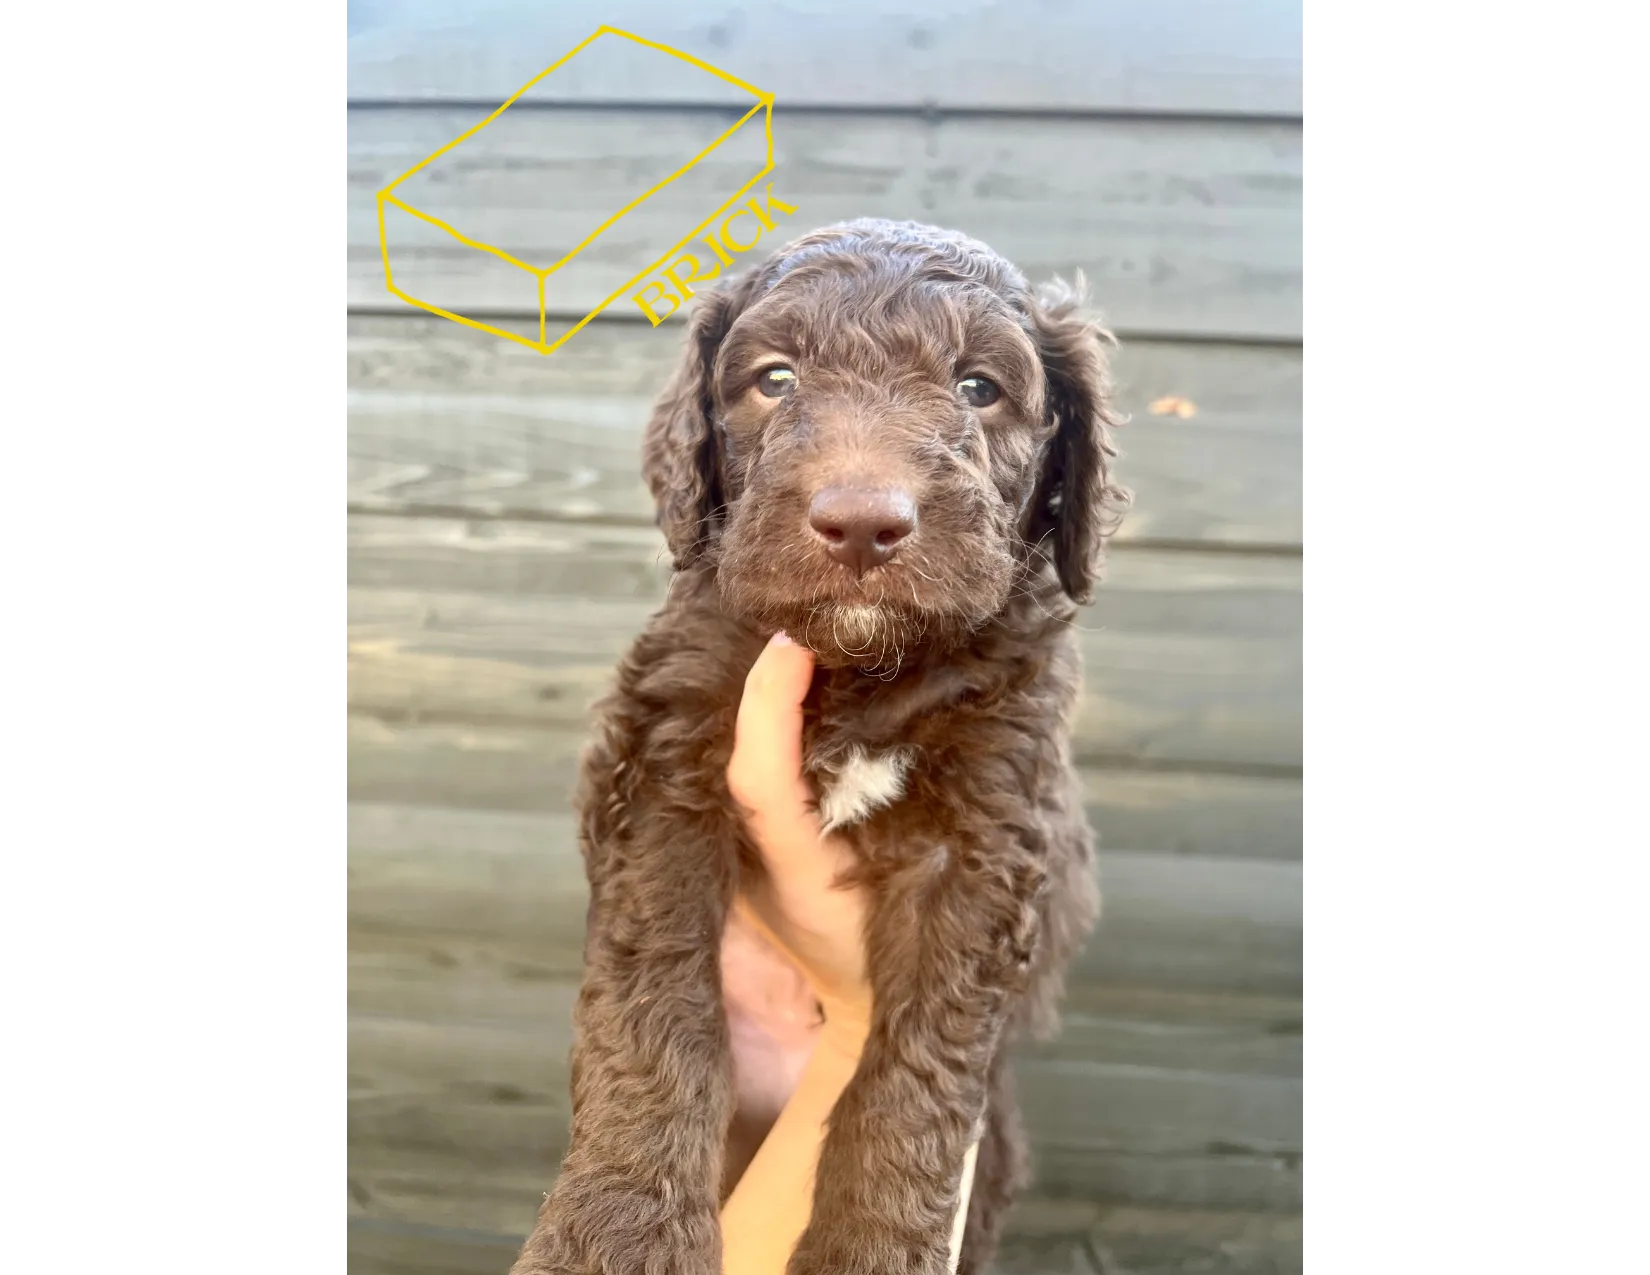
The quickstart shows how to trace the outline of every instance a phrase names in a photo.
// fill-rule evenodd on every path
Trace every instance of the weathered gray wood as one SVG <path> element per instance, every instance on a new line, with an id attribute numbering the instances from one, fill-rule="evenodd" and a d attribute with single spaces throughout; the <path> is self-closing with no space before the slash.
<path id="1" fill-rule="evenodd" d="M 434 1103 L 426 1137 L 415 1134 L 388 1146 L 374 1140 L 383 1120 L 376 1098 L 364 1098 L 366 1077 L 355 1077 L 349 1102 L 351 1121 L 348 1151 L 349 1213 L 352 1221 L 370 1218 L 380 1223 L 410 1224 L 476 1232 L 525 1235 L 557 1170 L 567 1142 L 567 1116 L 549 1116 L 528 1105 L 520 1114 L 534 1129 L 543 1132 L 544 1142 L 527 1161 L 514 1154 L 502 1158 L 468 1143 L 444 1147 L 427 1146 L 443 1122 L 451 1119 L 451 1104 L 419 1090 L 409 1091 L 400 1127 L 415 1128 L 420 1103 Z M 565 1065 L 546 1065 L 544 1083 L 566 1089 Z M 375 1114 L 365 1122 L 356 1119 L 358 1101 L 372 1101 Z"/>
<path id="2" fill-rule="evenodd" d="M 513 1261 L 524 1235 L 507 1236 L 411 1224 L 375 1223 L 373 1219 L 352 1217 L 349 1232 L 349 1275 L 501 1275 Z M 997 1275 L 1097 1275 L 1086 1238 L 1082 1234 L 1028 1235 L 1006 1235 L 990 1271 Z M 437 1197 L 437 1207 L 446 1202 L 444 1197 Z"/>
<path id="3" fill-rule="evenodd" d="M 537 959 L 498 941 L 384 933 L 358 923 L 351 937 L 351 1091 L 356 1101 L 351 1160 L 352 1193 L 360 1212 L 458 1226 L 524 1226 L 566 1145 L 566 1070 L 575 984 L 556 967 L 577 961 L 576 953 Z M 1298 1157 L 1298 1117 L 1289 1114 L 1300 1075 L 1299 1000 L 1279 997 L 1188 994 L 1078 982 L 1068 997 L 1064 1032 L 1054 1041 L 1019 1044 L 1021 1087 L 1036 1146 L 1048 1151 L 1043 1189 L 1082 1191 L 1098 1187 L 1135 1197 L 1289 1207 L 1299 1195 L 1286 1166 Z M 1254 1121 L 1283 1121 L 1288 1146 L 1255 1134 Z M 500 1124 L 526 1126 L 529 1140 L 490 1140 Z M 1091 1112 L 1093 1128 L 1070 1113 Z"/>
<path id="4" fill-rule="evenodd" d="M 1112 850 L 1100 854 L 1099 871 L 1106 912 L 1103 924 L 1075 964 L 1076 977 L 1156 986 L 1298 994 L 1301 977 L 1301 864 L 1292 862 L 1154 855 Z"/>
<path id="5" fill-rule="evenodd" d="M 1303 1265 L 1302 1219 L 1298 1214 L 1200 1210 L 1168 1210 L 1130 1205 L 1104 1205 L 1090 1233 L 1093 1252 L 1104 1275 L 1116 1272 L 1132 1275 L 1260 1275 L 1300 1275 Z"/>
<path id="6" fill-rule="evenodd" d="M 1303 1269 L 1303 1229 L 1300 1214 L 1085 1204 L 1028 1197 L 1012 1211 L 994 1270 L 999 1275 L 1213 1275 L 1300 1275 Z M 498 1275 L 514 1259 L 526 1227 L 505 1234 L 351 1216 L 345 1224 L 345 1260 L 350 1275 Z M 1071 1229 L 1079 1217 L 1092 1220 L 1089 1230 Z M 447 1196 L 435 1196 L 431 1204 L 443 1205 Z M 1044 1211 L 1052 1215 L 1048 1225 L 1038 1218 Z M 438 1183 L 462 1190 L 462 1183 Z"/>
<path id="7" fill-rule="evenodd" d="M 576 760 L 583 736 L 573 731 L 551 731 L 481 723 L 395 724 L 353 713 L 348 720 L 348 790 L 351 801 L 384 804 L 421 803 L 482 811 L 538 812 L 567 810 L 572 796 Z"/>
<path id="8" fill-rule="evenodd" d="M 408 394 L 474 394 L 532 398 L 621 396 L 652 402 L 681 356 L 684 333 L 681 329 L 655 331 L 638 324 L 597 321 L 551 358 L 425 313 L 409 310 L 398 314 L 358 313 L 347 317 L 349 389 Z M 1224 432 L 1300 435 L 1302 418 L 1302 350 L 1298 347 L 1264 344 L 1205 344 L 1141 338 L 1124 341 L 1110 353 L 1121 408 L 1142 419 L 1153 401 L 1170 394 L 1189 399 L 1197 406 L 1196 422 Z M 502 318 L 500 325 L 531 339 L 532 324 Z"/>
<path id="9" fill-rule="evenodd" d="M 352 708 L 393 721 L 466 721 L 568 727 L 584 725 L 589 704 L 607 685 L 607 671 L 663 599 L 668 565 L 661 538 L 646 529 L 357 516 L 351 518 L 350 666 Z M 1079 760 L 1290 770 L 1300 763 L 1300 559 L 1282 556 L 1117 549 L 1106 586 L 1080 623 L 1086 685 L 1074 741 Z"/>
<path id="10" fill-rule="evenodd" d="M 1081 1237 L 1064 1235 L 1032 1236 L 1008 1235 L 1000 1244 L 987 1275 L 1103 1275 L 1094 1264 L 1090 1247 Z"/>
<path id="11" fill-rule="evenodd" d="M 393 1193 L 386 1181 L 417 1179 L 414 1154 L 424 1157 L 424 1178 L 440 1181 L 464 1164 L 475 1174 L 474 1201 L 448 1216 L 527 1222 L 567 1143 L 566 1039 L 538 1033 L 354 1019 L 350 1029 L 352 1060 L 367 1088 L 356 1088 L 350 1099 L 351 1170 L 360 1194 L 389 1206 Z M 1045 1166 L 1038 1176 L 1039 1190 L 1056 1193 L 1082 1191 L 1161 1203 L 1298 1207 L 1298 1183 L 1282 1165 L 1299 1157 L 1299 1081 L 1123 1068 L 1094 1063 L 1049 1064 L 1027 1059 L 1017 1069 L 1027 1130 Z"/>
<path id="12" fill-rule="evenodd" d="M 1194 772 L 1156 772 L 1091 764 L 1081 768 L 1086 810 L 1103 846 L 1188 854 L 1218 854 L 1246 858 L 1300 859 L 1302 851 L 1302 783 L 1300 778 Z"/>
<path id="13" fill-rule="evenodd" d="M 640 439 L 654 399 L 679 355 L 681 333 L 632 324 L 596 324 L 551 358 L 446 321 L 404 322 L 381 316 L 351 317 L 350 501 L 353 508 L 387 512 L 460 511 L 481 516 L 654 521 L 653 503 L 640 477 Z M 1136 495 L 1118 538 L 1298 546 L 1301 539 L 1300 351 L 1267 347 L 1235 347 L 1144 342 L 1118 350 L 1119 403 L 1133 418 L 1119 434 L 1118 474 Z M 1150 405 L 1172 394 L 1198 407 L 1191 419 L 1151 414 Z"/>
<path id="14" fill-rule="evenodd" d="M 1157 1208 L 1137 1205 L 1105 1205 L 1027 1197 L 1010 1213 L 1002 1246 L 993 1268 L 995 1275 L 1300 1275 L 1302 1268 L 1302 1226 L 1299 1214 Z M 496 1275 L 508 1267 L 524 1237 L 524 1225 L 505 1233 L 385 1220 L 359 1213 L 353 1203 L 349 1227 L 349 1269 L 352 1275 Z M 439 1194 L 430 1201 L 438 1210 L 447 1200 Z"/>
<path id="15" fill-rule="evenodd" d="M 349 396 L 350 444 L 349 499 L 355 509 L 389 512 L 461 512 L 478 516 L 653 521 L 654 506 L 639 473 L 640 436 L 652 404 L 645 398 L 562 396 L 542 398 L 352 392 Z M 1117 535 L 1118 543 L 1139 540 L 1297 546 L 1301 540 L 1301 446 L 1299 436 L 1238 432 L 1196 422 L 1142 415 L 1120 435 L 1117 474 L 1136 496 Z M 637 328 L 637 336 L 667 339 Z"/>
<path id="16" fill-rule="evenodd" d="M 350 1179 L 356 1215 L 465 1227 L 492 1218 L 501 1226 L 527 1228 L 566 1148 L 567 1122 L 505 1088 L 509 1100 L 492 1102 L 407 1091 L 399 1101 L 362 1097 L 351 1099 Z M 1034 1146 L 1034 1191 L 1062 1196 L 1123 1198 L 1188 1207 L 1280 1211 L 1298 1210 L 1302 1201 L 1299 1151 L 1245 1151 L 1235 1144 L 1144 1151 L 1040 1141 Z M 1086 1104 L 1116 1105 L 1146 1102 L 1155 1112 L 1185 1101 L 1186 1093 L 1141 1094 L 1129 1085 L 1094 1084 L 1051 1091 L 1051 1098 L 1083 1110 Z M 1042 1124 L 1060 1120 L 1056 1112 L 1038 1115 Z M 1240 1105 L 1241 1095 L 1227 1094 L 1225 1100 Z M 1298 1090 L 1286 1102 L 1299 1106 Z"/>
<path id="17" fill-rule="evenodd" d="M 381 803 L 429 803 L 458 808 L 512 811 L 565 811 L 573 788 L 575 759 L 585 737 L 583 730 L 534 728 L 476 722 L 404 724 L 358 715 L 349 719 L 349 789 L 352 799 Z M 1298 860 L 1301 855 L 1301 780 L 1289 777 L 1162 772 L 1123 767 L 1091 765 L 1082 767 L 1088 815 L 1106 847 L 1123 846 L 1142 851 Z"/>
<path id="18" fill-rule="evenodd" d="M 1049 1143 L 1039 1147 L 1033 1189 L 1059 1195 L 1080 1194 L 1091 1197 L 1181 1203 L 1188 1207 L 1290 1212 L 1301 1208 L 1303 1188 L 1300 1153 L 1253 1149 L 1216 1142 L 1186 1153 L 1120 1152 L 1101 1168 L 1084 1149 Z"/>
<path id="19" fill-rule="evenodd" d="M 548 977 L 576 975 L 580 970 L 586 894 L 571 816 L 370 805 L 356 802 L 350 811 L 350 920 L 353 932 L 485 940 L 506 946 Z M 1301 975 L 1301 866 L 1295 862 L 1146 854 L 1113 850 L 1102 854 L 1099 867 L 1105 912 L 1101 928 L 1074 965 L 1073 983 L 1102 982 L 1160 988 L 1298 995 Z"/>
<path id="20" fill-rule="evenodd" d="M 498 1212 L 484 1214 L 485 1198 L 467 1208 L 472 1225 L 507 1225 L 512 1214 L 524 1225 L 566 1147 L 568 1135 L 567 1061 L 571 1030 L 564 1024 L 517 1029 L 461 1023 L 422 1023 L 356 1016 L 350 1021 L 352 1177 L 362 1186 L 358 1194 L 388 1202 L 385 1177 L 411 1169 L 402 1152 L 423 1155 L 427 1175 L 449 1156 L 496 1181 L 477 1184 L 476 1196 L 493 1195 Z M 1016 1068 L 1021 1106 L 1033 1148 L 1050 1150 L 1050 1171 L 1038 1177 L 1044 1192 L 1088 1191 L 1150 1202 L 1251 1205 L 1257 1195 L 1280 1207 L 1299 1206 L 1287 1186 L 1264 1169 L 1252 1172 L 1239 1201 L 1208 1198 L 1210 1173 L 1229 1173 L 1235 1162 L 1278 1161 L 1300 1155 L 1300 1080 L 1147 1068 L 1098 1062 L 1021 1058 Z"/>
<path id="21" fill-rule="evenodd" d="M 1018 1047 L 1021 1056 L 1049 1061 L 1097 1060 L 1139 1067 L 1299 1078 L 1302 1058 L 1301 1007 L 1297 997 L 1184 991 L 1089 982 L 1072 983 L 1065 999 L 1062 1033 L 1052 1041 L 1025 1041 Z M 505 942 L 424 932 L 394 933 L 358 927 L 351 939 L 349 966 L 350 1011 L 357 1015 L 424 1022 L 465 1022 L 479 1025 L 539 1028 L 570 1020 L 576 984 L 564 952 L 540 960 Z"/>
<path id="22" fill-rule="evenodd" d="M 518 1248 L 554 1170 L 467 1169 L 450 1157 L 404 1147 L 387 1152 L 371 1146 L 351 1147 L 349 1215 L 352 1271 L 357 1258 L 377 1264 L 362 1269 L 413 1272 L 441 1271 L 469 1272 L 483 1257 Z M 1000 1275 L 1043 1269 L 1023 1264 L 1034 1255 L 1088 1247 L 1088 1232 L 1103 1213 L 1102 1205 L 1087 1202 L 1027 1195 L 1020 1200 L 1008 1218 Z M 510 1260 L 498 1264 L 488 1274 L 500 1275 Z M 1158 1223 L 1172 1229 L 1171 1218 Z M 477 1252 L 454 1251 L 457 1245 Z"/>
<path id="23" fill-rule="evenodd" d="M 1016 1048 L 1021 1058 L 1045 1060 L 1100 1060 L 1113 1064 L 1217 1074 L 1244 1074 L 1298 1079 L 1302 1072 L 1302 1018 L 1299 998 L 1275 995 L 1194 993 L 1090 981 L 1071 983 L 1064 1001 L 1061 1033 L 1051 1041 L 1022 1041 Z"/>
<path id="24" fill-rule="evenodd" d="M 775 193 L 798 208 L 750 252 L 763 256 L 788 237 L 844 218 L 875 215 L 942 223 L 982 238 L 1036 279 L 1081 268 L 1092 282 L 1096 302 L 1119 330 L 1299 340 L 1301 332 L 1301 133 L 1298 124 L 1194 120 L 946 119 L 783 112 L 774 126 Z M 403 190 L 412 205 L 469 236 L 544 269 L 561 259 L 628 202 L 703 147 L 706 121 L 697 113 L 595 109 L 507 114 Z M 755 171 L 744 146 L 716 150 L 597 238 L 547 289 L 550 310 L 561 318 L 579 318 L 689 234 L 705 213 L 738 191 Z M 404 308 L 385 286 L 376 193 L 482 118 L 475 109 L 351 110 L 349 138 L 349 300 L 352 307 Z M 399 213 L 386 221 L 397 282 L 423 300 L 468 316 L 500 312 L 537 318 L 532 278 Z"/>
<path id="25" fill-rule="evenodd" d="M 525 1237 L 525 1226 L 520 1234 L 502 1235 L 431 1225 L 426 1217 L 415 1223 L 385 1222 L 374 1217 L 358 1215 L 353 1198 L 347 1238 L 349 1275 L 502 1275 L 516 1258 Z"/>
<path id="26" fill-rule="evenodd" d="M 1082 6 L 1037 0 L 1011 7 L 979 0 L 833 0 L 833 4 L 680 5 L 661 0 L 611 0 L 600 9 L 505 0 L 403 0 L 349 6 L 349 94 L 351 100 L 466 100 L 500 103 L 605 23 L 681 50 L 774 94 L 782 108 L 801 104 L 1083 110 L 1127 110 L 1299 115 L 1301 110 L 1301 20 L 1299 4 L 1278 0 L 1156 0 L 1148 6 L 1124 0 L 1090 0 Z M 739 91 L 662 55 L 624 57 L 593 46 L 550 75 L 530 96 L 541 101 L 734 102 Z"/>

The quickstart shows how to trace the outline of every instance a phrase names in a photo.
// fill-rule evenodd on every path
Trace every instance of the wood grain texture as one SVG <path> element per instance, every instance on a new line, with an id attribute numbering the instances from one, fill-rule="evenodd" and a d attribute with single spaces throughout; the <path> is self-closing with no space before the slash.
<path id="1" fill-rule="evenodd" d="M 348 1275 L 502 1275 L 515 1259 L 525 1238 L 525 1225 L 519 1233 L 499 1234 L 445 1227 L 421 1218 L 419 1223 L 390 1223 L 358 1213 L 353 1196 L 347 1236 Z"/>
<path id="2" fill-rule="evenodd" d="M 350 661 L 351 709 L 395 722 L 473 722 L 556 727 L 581 727 L 612 666 L 664 597 L 669 571 L 662 539 L 652 529 L 356 515 L 350 519 Z M 1300 765 L 1300 559 L 1272 556 L 1119 549 L 1112 556 L 1107 583 L 1083 617 L 1084 695 L 1073 741 L 1079 761 L 1267 770 L 1287 776 Z"/>
<path id="3" fill-rule="evenodd" d="M 543 398 L 565 395 L 626 396 L 652 401 L 682 353 L 682 330 L 656 331 L 639 324 L 597 321 L 551 358 L 435 317 L 409 310 L 394 314 L 356 313 L 347 317 L 349 389 L 414 394 L 489 394 Z M 1140 416 L 1152 400 L 1171 393 L 1196 401 L 1199 422 L 1230 432 L 1300 435 L 1302 414 L 1302 349 L 1268 344 L 1207 345 L 1146 338 L 1126 340 L 1111 353 L 1124 409 Z M 501 319 L 501 325 L 530 337 L 530 324 Z"/>
<path id="4" fill-rule="evenodd" d="M 1302 782 L 1299 777 L 1190 771 L 1162 772 L 1091 764 L 1080 768 L 1086 810 L 1103 846 L 1183 854 L 1208 854 L 1250 858 L 1300 859 L 1302 854 Z"/>
<path id="5" fill-rule="evenodd" d="M 1083 270 L 1098 304 L 1120 331 L 1298 340 L 1301 334 L 1301 132 L 1299 124 L 1159 119 L 1102 120 L 848 116 L 788 111 L 774 125 L 775 192 L 798 208 L 751 251 L 760 257 L 794 235 L 843 219 L 871 215 L 936 222 L 978 236 L 1036 279 Z M 535 266 L 549 267 L 704 144 L 707 122 L 701 113 L 590 109 L 505 114 L 402 191 L 419 210 Z M 710 211 L 741 188 L 756 171 L 744 145 L 716 150 L 602 234 L 575 259 L 577 278 L 554 275 L 547 295 L 554 316 L 579 319 L 688 234 L 697 223 L 688 210 Z M 376 192 L 485 117 L 476 109 L 352 109 L 349 122 L 349 299 L 351 307 L 403 308 L 385 287 Z M 397 217 L 389 228 L 395 278 L 421 299 L 468 316 L 499 312 L 536 318 L 536 294 L 528 277 L 426 225 Z"/>
<path id="6" fill-rule="evenodd" d="M 467 1023 L 427 1023 L 356 1016 L 350 1022 L 351 1089 L 350 1102 L 351 1181 L 362 1212 L 403 1221 L 440 1219 L 449 1226 L 525 1227 L 566 1148 L 568 1133 L 567 1062 L 571 1029 L 563 1022 L 505 1027 Z M 1098 1061 L 1023 1057 L 1015 1068 L 1026 1126 L 1041 1167 L 1035 1189 L 1048 1194 L 1079 1192 L 1151 1202 L 1226 1207 L 1299 1207 L 1298 1181 L 1287 1166 L 1300 1158 L 1300 1081 L 1294 1078 L 1148 1068 Z M 435 1215 L 422 1200 L 430 1197 L 447 1201 Z M 461 1176 L 466 1186 L 443 1186 Z"/>
<path id="7" fill-rule="evenodd" d="M 507 940 L 390 933 L 359 921 L 351 935 L 351 1195 L 354 1214 L 461 1227 L 524 1228 L 566 1142 L 566 1071 L 575 988 L 565 950 L 531 953 Z M 1060 1038 L 1019 1045 L 1022 1092 L 1040 1159 L 1046 1160 L 1040 1190 L 1092 1194 L 1099 1186 L 1128 1196 L 1257 1207 L 1298 1207 L 1300 1008 L 1296 997 L 1175 992 L 1088 981 L 1073 985 Z"/>
<path id="8" fill-rule="evenodd" d="M 1299 1214 L 1092 1204 L 1030 1197 L 1022 1200 L 1010 1214 L 993 1275 L 1299 1275 L 1302 1270 L 1302 1226 Z M 352 1204 L 348 1236 L 350 1275 L 496 1275 L 507 1267 L 525 1235 L 383 1220 L 357 1212 Z"/>
<path id="9" fill-rule="evenodd" d="M 577 977 L 581 964 L 586 889 L 571 815 L 392 806 L 354 802 L 350 811 L 350 922 L 352 934 L 492 942 L 503 945 L 543 979 Z M 1147 854 L 1114 850 L 1102 853 L 1099 868 L 1105 911 L 1102 927 L 1074 966 L 1073 980 L 1169 989 L 1299 995 L 1301 971 L 1301 865 L 1296 862 Z"/>
<path id="10" fill-rule="evenodd" d="M 1123 1204 L 1102 1207 L 1090 1233 L 1091 1251 L 1101 1275 L 1231 1275 L 1299 1275 L 1303 1268 L 1303 1229 L 1300 1214 L 1247 1212 L 1231 1210 L 1170 1210 Z"/>
<path id="11" fill-rule="evenodd" d="M 547 517 L 652 523 L 654 510 L 639 470 L 641 430 L 680 352 L 681 333 L 619 323 L 595 324 L 551 358 L 451 322 L 357 315 L 350 318 L 349 495 L 352 508 L 392 513 L 437 510 L 491 517 Z M 1118 474 L 1136 495 L 1118 539 L 1298 547 L 1301 541 L 1301 353 L 1293 348 L 1128 342 L 1115 353 L 1120 406 L 1133 419 L 1119 434 Z M 1150 414 L 1151 404 L 1171 395 L 1196 404 L 1192 419 Z"/>
<path id="12" fill-rule="evenodd" d="M 1021 1054 L 1051 1062 L 1099 1060 L 1136 1067 L 1299 1078 L 1302 1066 L 1301 1006 L 1297 995 L 1208 992 L 1085 981 L 1068 988 L 1061 1036 L 1051 1042 L 1025 1042 Z M 362 925 L 351 936 L 349 962 L 350 1012 L 358 1016 L 430 1023 L 461 1023 L 515 1029 L 570 1022 L 576 978 L 556 941 L 532 953 L 506 939 L 422 932 L 399 932 Z"/>
<path id="13" fill-rule="evenodd" d="M 687 7 L 662 0 L 610 0 L 599 11 L 516 0 L 357 0 L 349 6 L 349 100 L 501 102 L 591 34 L 600 21 L 691 54 L 775 94 L 781 104 L 1268 114 L 1298 117 L 1301 110 L 1301 13 L 1290 0 L 1156 0 L 1148 6 L 1124 0 L 1024 0 L 1012 5 L 985 0 L 839 0 L 827 5 L 788 0 L 756 7 L 714 3 Z M 529 101 L 732 102 L 739 94 L 719 80 L 658 55 L 624 57 L 593 47 L 535 87 Z"/>
<path id="14" fill-rule="evenodd" d="M 349 791 L 352 799 L 376 803 L 429 803 L 459 808 L 521 812 L 565 811 L 573 788 L 575 759 L 585 737 L 582 730 L 536 728 L 474 722 L 404 724 L 356 714 L 349 719 Z M 1087 812 L 1104 845 L 1149 852 L 1298 860 L 1301 856 L 1301 780 L 1297 777 L 1196 772 L 1164 772 L 1125 767 L 1089 765 L 1081 768 Z"/>

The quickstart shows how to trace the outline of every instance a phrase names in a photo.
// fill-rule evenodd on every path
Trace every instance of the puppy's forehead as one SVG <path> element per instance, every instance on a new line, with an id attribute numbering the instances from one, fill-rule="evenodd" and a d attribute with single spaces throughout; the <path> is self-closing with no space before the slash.
<path id="1" fill-rule="evenodd" d="M 761 268 L 770 283 L 797 269 L 822 261 L 835 261 L 859 273 L 912 268 L 961 280 L 982 282 L 999 291 L 1025 291 L 1026 279 L 1018 269 L 982 242 L 960 232 L 921 223 L 863 217 L 813 231 L 781 247 Z"/>
<path id="2" fill-rule="evenodd" d="M 962 272 L 922 254 L 870 254 L 833 241 L 768 263 L 752 303 L 735 322 L 730 343 L 744 350 L 759 346 L 808 359 L 868 367 L 890 364 L 933 365 L 935 371 L 966 354 L 990 353 L 1005 360 L 1024 361 L 1034 357 L 1023 297 L 1013 280 L 988 270 Z"/>
<path id="3" fill-rule="evenodd" d="M 888 223 L 872 223 L 874 230 L 847 229 L 822 231 L 783 247 L 761 267 L 760 296 L 791 293 L 807 288 L 855 295 L 863 299 L 925 291 L 936 293 L 946 291 L 973 297 L 978 305 L 994 301 L 1008 312 L 1023 313 L 1028 290 L 1024 277 L 1013 265 L 976 240 L 935 230 L 930 238 L 919 234 L 896 235 L 883 228 Z"/>

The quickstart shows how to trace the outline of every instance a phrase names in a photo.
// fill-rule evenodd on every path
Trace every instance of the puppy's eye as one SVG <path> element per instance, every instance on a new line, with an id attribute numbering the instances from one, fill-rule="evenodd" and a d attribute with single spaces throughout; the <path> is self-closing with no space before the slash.
<path id="1" fill-rule="evenodd" d="M 957 390 L 972 407 L 981 408 L 989 406 L 998 400 L 1001 392 L 999 387 L 991 380 L 981 377 L 972 377 L 959 382 Z"/>
<path id="2" fill-rule="evenodd" d="M 779 366 L 766 369 L 757 379 L 757 387 L 765 397 L 780 398 L 789 395 L 795 388 L 797 381 L 796 373 L 790 367 Z"/>

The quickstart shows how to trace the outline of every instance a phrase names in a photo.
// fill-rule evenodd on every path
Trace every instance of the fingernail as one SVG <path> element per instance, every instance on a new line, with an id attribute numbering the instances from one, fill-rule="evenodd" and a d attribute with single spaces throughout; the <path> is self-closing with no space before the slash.
<path id="1" fill-rule="evenodd" d="M 770 640 L 770 644 L 776 646 L 787 646 L 796 645 L 784 630 L 778 630 Z"/>

